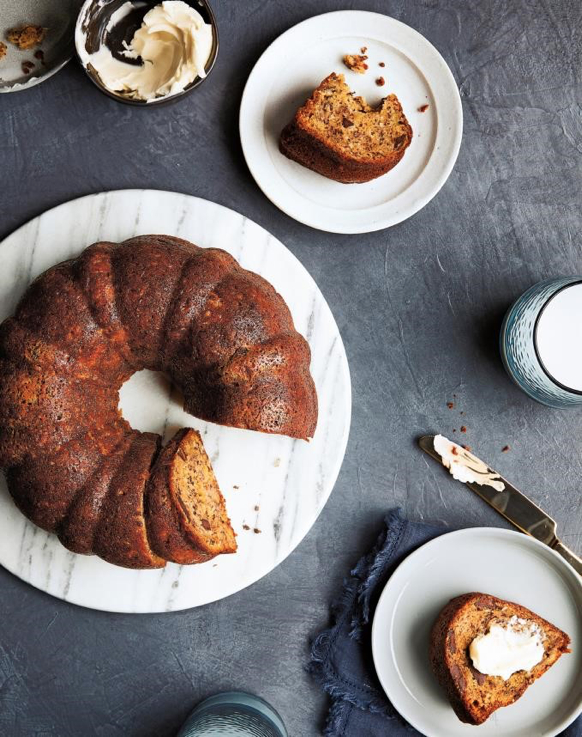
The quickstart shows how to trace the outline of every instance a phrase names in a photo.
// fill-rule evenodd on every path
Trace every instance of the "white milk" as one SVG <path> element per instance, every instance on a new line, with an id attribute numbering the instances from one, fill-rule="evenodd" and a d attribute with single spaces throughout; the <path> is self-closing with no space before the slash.
<path id="1" fill-rule="evenodd" d="M 535 338 L 539 358 L 548 374 L 560 384 L 569 389 L 582 392 L 582 284 L 574 284 L 563 289 L 551 298 L 541 313 L 538 321 Z"/>

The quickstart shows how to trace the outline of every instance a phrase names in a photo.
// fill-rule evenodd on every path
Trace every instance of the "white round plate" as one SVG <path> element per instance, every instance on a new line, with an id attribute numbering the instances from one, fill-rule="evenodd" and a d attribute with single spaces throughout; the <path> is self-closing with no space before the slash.
<path id="1" fill-rule="evenodd" d="M 498 710 L 477 730 L 479 737 L 553 737 L 566 728 L 582 710 L 582 681 L 579 677 L 582 667 L 582 584 L 576 572 L 558 555 L 540 542 L 521 533 L 495 528 L 474 528 L 448 533 L 429 542 L 407 557 L 390 578 L 378 602 L 372 627 L 372 650 L 378 677 L 390 701 L 405 719 L 426 737 L 465 737 L 476 734 L 476 727 L 459 722 L 431 671 L 428 656 L 430 630 L 440 611 L 449 600 L 464 593 L 478 591 L 522 604 L 570 634 L 572 654 L 563 655 L 553 667 L 529 688 L 515 704 Z"/>
<path id="2" fill-rule="evenodd" d="M 259 273 L 275 286 L 290 307 L 297 329 L 308 339 L 312 352 L 311 370 L 319 396 L 319 422 L 311 442 L 208 424 L 183 412 L 179 395 L 159 373 L 139 372 L 121 390 L 121 407 L 127 419 L 140 430 L 158 432 L 169 439 L 180 426 L 191 426 L 201 431 L 238 538 L 239 552 L 200 565 L 184 566 L 169 564 L 162 570 L 133 571 L 111 565 L 93 556 L 74 555 L 61 546 L 56 537 L 34 526 L 15 507 L 0 473 L 0 564 L 26 582 L 61 599 L 95 609 L 120 612 L 150 612 L 173 611 L 202 605 L 225 597 L 257 581 L 280 563 L 300 542 L 317 519 L 334 486 L 346 449 L 351 413 L 351 391 L 349 371 L 343 344 L 330 309 L 309 273 L 277 239 L 255 223 L 225 207 L 187 195 L 151 190 L 128 190 L 93 195 L 74 200 L 49 211 L 25 225 L 0 244 L 0 321 L 13 313 L 17 301 L 33 278 L 54 264 L 78 255 L 85 247 L 98 240 L 120 241 L 144 233 L 170 234 L 188 239 L 203 247 L 220 247 L 230 252 L 246 268 Z"/>
<path id="3" fill-rule="evenodd" d="M 240 133 L 244 154 L 250 170 L 261 189 L 274 204 L 294 219 L 321 230 L 340 233 L 360 233 L 383 229 L 403 221 L 418 211 L 434 197 L 448 178 L 457 157 L 462 135 L 462 109 L 458 89 L 450 70 L 439 52 L 419 33 L 403 23 L 384 15 L 365 11 L 337 11 L 314 17 L 291 28 L 270 45 L 257 62 L 246 84 L 240 110 Z M 278 143 L 280 132 L 317 86 L 330 72 L 343 73 L 348 85 L 373 105 L 390 93 L 396 93 L 413 130 L 413 139 L 401 162 L 388 173 L 369 183 L 343 184 L 328 179 L 288 159 L 279 152 Z M 341 61 L 345 54 L 359 54 L 362 47 L 367 48 L 369 70 L 363 75 L 348 70 Z M 380 88 L 375 81 L 382 75 L 386 83 Z M 426 103 L 430 107 L 423 113 L 418 110 Z"/>

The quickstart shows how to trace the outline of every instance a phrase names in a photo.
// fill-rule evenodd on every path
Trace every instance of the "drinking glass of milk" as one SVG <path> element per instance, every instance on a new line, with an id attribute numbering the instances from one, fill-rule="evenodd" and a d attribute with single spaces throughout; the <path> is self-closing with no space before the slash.
<path id="1" fill-rule="evenodd" d="M 509 375 L 529 396 L 542 403 L 555 408 L 562 408 L 582 404 L 582 275 L 548 279 L 536 284 L 517 299 L 506 314 L 501 331 L 500 344 L 502 360 Z"/>

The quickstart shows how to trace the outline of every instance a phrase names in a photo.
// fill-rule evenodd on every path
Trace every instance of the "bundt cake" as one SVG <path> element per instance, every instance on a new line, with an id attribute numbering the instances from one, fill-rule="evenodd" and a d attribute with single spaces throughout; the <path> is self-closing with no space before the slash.
<path id="1" fill-rule="evenodd" d="M 285 301 L 263 277 L 243 269 L 228 253 L 219 249 L 205 249 L 171 236 L 147 235 L 118 244 L 106 242 L 92 244 L 80 256 L 49 269 L 30 285 L 12 317 L 0 324 L 0 468 L 5 469 L 9 491 L 22 512 L 37 525 L 58 535 L 63 545 L 74 552 L 97 555 L 114 564 L 134 568 L 160 568 L 168 560 L 185 563 L 202 562 L 217 554 L 236 550 L 236 543 L 218 486 L 198 434 L 183 430 L 163 449 L 158 436 L 133 430 L 118 411 L 119 389 L 132 374 L 144 368 L 166 372 L 183 393 L 185 410 L 201 419 L 230 426 L 304 439 L 312 438 L 317 422 L 317 395 L 309 370 L 310 350 L 304 338 L 297 333 Z"/>
<path id="2" fill-rule="evenodd" d="M 483 724 L 495 710 L 513 703 L 565 653 L 569 652 L 570 638 L 566 633 L 523 606 L 478 592 L 471 592 L 454 598 L 443 608 L 432 629 L 430 647 L 430 661 L 437 679 L 445 691 L 453 709 L 461 721 L 474 725 Z M 494 638 L 482 653 L 484 664 L 475 658 L 474 644 L 495 629 Z M 531 658 L 525 669 L 514 670 L 518 649 Z M 487 673 L 480 672 L 476 666 L 483 668 L 488 664 Z M 526 643 L 520 637 L 520 632 L 526 635 Z M 532 638 L 534 655 L 531 659 Z"/>
<path id="3" fill-rule="evenodd" d="M 363 98 L 352 94 L 342 75 L 333 73 L 322 81 L 309 98 L 297 111 L 293 119 L 282 131 L 279 143 L 281 153 L 298 163 L 328 178 L 343 183 L 360 183 L 372 180 L 386 173 L 400 162 L 412 140 L 412 129 L 396 96 L 391 94 L 384 98 L 377 107 L 371 107 Z"/>

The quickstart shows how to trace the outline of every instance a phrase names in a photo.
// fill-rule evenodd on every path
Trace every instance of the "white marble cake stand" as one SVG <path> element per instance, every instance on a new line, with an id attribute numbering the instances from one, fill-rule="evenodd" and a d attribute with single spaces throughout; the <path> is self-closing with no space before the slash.
<path id="1" fill-rule="evenodd" d="M 63 548 L 56 537 L 34 526 L 17 510 L 8 493 L 4 477 L 0 473 L 0 564 L 24 581 L 58 598 L 94 609 L 129 613 L 174 611 L 197 606 L 227 597 L 265 576 L 297 546 L 316 521 L 334 486 L 345 452 L 350 425 L 351 393 L 349 370 L 341 337 L 325 299 L 304 267 L 274 236 L 242 215 L 211 202 L 181 194 L 148 190 L 128 190 L 92 195 L 63 204 L 30 221 L 0 244 L 0 321 L 8 317 L 31 280 L 52 265 L 75 255 L 97 240 L 119 241 L 139 234 L 166 233 L 182 237 L 205 247 L 220 247 L 230 252 L 244 267 L 259 273 L 274 285 L 290 306 L 297 329 L 308 339 L 312 352 L 311 368 L 319 398 L 319 422 L 312 442 L 222 427 L 198 420 L 182 412 L 179 395 L 162 375 L 146 372 L 137 373 L 122 389 L 121 406 L 127 419 L 138 429 L 163 433 L 166 441 L 180 426 L 191 426 L 200 430 L 226 500 L 229 513 L 238 538 L 239 552 L 196 566 L 168 565 L 164 570 L 132 571 L 111 565 L 93 556 L 75 555 Z"/>

